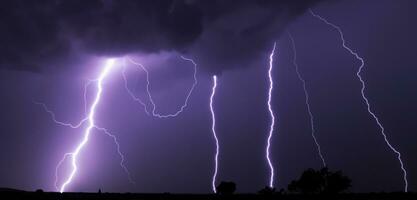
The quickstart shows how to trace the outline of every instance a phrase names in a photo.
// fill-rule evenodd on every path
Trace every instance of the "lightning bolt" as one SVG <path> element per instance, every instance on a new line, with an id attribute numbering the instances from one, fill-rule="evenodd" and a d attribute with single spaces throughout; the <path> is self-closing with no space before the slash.
<path id="1" fill-rule="evenodd" d="M 60 189 L 60 193 L 64 192 L 68 184 L 70 184 L 75 175 L 77 171 L 77 159 L 79 154 L 83 148 L 87 143 L 89 139 L 89 137 L 93 128 L 96 128 L 95 121 L 95 116 L 96 108 L 98 105 L 100 101 L 103 90 L 103 86 L 102 85 L 103 81 L 107 76 L 110 71 L 114 66 L 114 59 L 109 59 L 106 64 L 99 77 L 97 80 L 97 92 L 94 100 L 89 111 L 88 118 L 88 126 L 85 130 L 83 139 L 78 145 L 72 153 L 68 153 L 65 155 L 69 155 L 71 156 L 72 164 L 72 171 L 67 179 L 62 185 Z"/>
<path id="2" fill-rule="evenodd" d="M 373 111 L 372 111 L 370 103 L 365 93 L 366 85 L 364 80 L 361 75 L 365 63 L 363 58 L 361 57 L 354 51 L 349 47 L 347 46 L 342 29 L 338 26 L 328 21 L 328 20 L 317 14 L 316 14 L 310 9 L 309 11 L 312 16 L 320 20 L 333 28 L 338 31 L 340 38 L 342 42 L 342 47 L 345 49 L 357 59 L 361 63 L 356 74 L 356 75 L 362 86 L 361 88 L 361 92 L 362 98 L 363 100 L 366 105 L 368 113 L 372 116 L 376 123 L 379 127 L 381 131 L 380 132 L 382 135 L 387 145 L 397 156 L 397 158 L 400 164 L 401 169 L 403 173 L 403 180 L 405 185 L 404 187 L 404 191 L 408 193 L 408 188 L 407 171 L 404 166 L 403 162 L 401 158 L 401 154 L 397 149 L 392 146 L 388 139 L 386 134 L 385 133 L 385 129 L 379 119 Z"/>
<path id="3" fill-rule="evenodd" d="M 61 193 L 65 191 L 66 186 L 71 183 L 77 171 L 77 157 L 82 149 L 87 143 L 92 130 L 94 129 L 99 131 L 112 138 L 116 148 L 117 152 L 121 158 L 120 165 L 127 175 L 130 182 L 135 185 L 135 183 L 131 177 L 130 172 L 124 164 L 125 159 L 120 149 L 120 146 L 116 136 L 110 133 L 107 129 L 96 126 L 94 119 L 95 115 L 95 110 L 99 103 L 101 98 L 101 94 L 103 90 L 102 84 L 109 72 L 114 66 L 114 59 L 109 59 L 97 79 L 92 80 L 88 80 L 84 87 L 84 108 L 86 115 L 79 123 L 75 124 L 64 122 L 57 120 L 55 113 L 51 110 L 43 103 L 34 101 L 35 104 L 42 106 L 56 124 L 75 129 L 79 128 L 88 121 L 88 126 L 85 130 L 83 139 L 73 152 L 64 154 L 63 158 L 59 161 L 55 171 L 55 186 Z M 129 58 L 130 61 L 146 73 L 147 87 L 147 93 L 150 101 L 153 107 L 152 112 L 152 116 L 160 118 L 177 117 L 187 107 L 189 99 L 197 83 L 196 72 L 197 74 L 197 64 L 191 59 L 180 56 L 183 60 L 191 62 L 194 67 L 194 82 L 187 95 L 184 103 L 179 110 L 172 114 L 163 115 L 156 112 L 156 105 L 153 100 L 150 91 L 149 73 L 145 67 Z M 69 176 L 60 188 L 58 186 L 58 172 L 61 165 L 69 158 L 71 158 L 73 168 Z M 124 80 L 124 85 L 127 91 L 133 100 L 141 104 L 144 108 L 145 112 L 149 115 L 150 113 L 147 108 L 145 103 L 139 98 L 135 96 L 133 92 L 129 89 L 126 74 L 126 60 L 125 58 L 123 64 L 122 76 Z M 90 108 L 90 109 L 87 115 L 87 99 L 88 89 L 91 83 L 97 82 L 97 92 L 93 103 Z"/>
<path id="4" fill-rule="evenodd" d="M 74 176 L 77 170 L 76 160 L 79 153 L 83 147 L 88 141 L 89 136 L 93 128 L 99 131 L 112 138 L 113 141 L 116 146 L 117 152 L 121 159 L 120 164 L 121 168 L 124 170 L 128 177 L 129 181 L 133 184 L 135 183 L 131 177 L 130 172 L 124 164 L 125 159 L 123 154 L 120 149 L 120 145 L 118 141 L 116 136 L 110 133 L 107 129 L 99 127 L 94 123 L 95 110 L 100 100 L 102 91 L 102 84 L 103 80 L 107 75 L 111 69 L 114 65 L 114 59 L 109 59 L 106 64 L 98 79 L 94 80 L 90 80 L 85 84 L 84 91 L 84 107 L 87 114 L 87 92 L 88 88 L 91 83 L 96 82 L 98 90 L 96 94 L 96 97 L 90 109 L 89 114 L 78 123 L 76 124 L 68 123 L 57 120 L 55 113 L 46 106 L 46 104 L 39 102 L 34 102 L 34 103 L 43 107 L 45 111 L 49 114 L 54 122 L 59 125 L 65 126 L 70 128 L 77 129 L 81 127 L 84 123 L 88 121 L 89 125 L 86 129 L 84 133 L 84 138 L 74 151 L 74 152 L 64 154 L 63 158 L 59 161 L 56 167 L 55 176 L 55 186 L 58 191 L 63 192 L 65 191 L 65 187 L 70 183 Z M 60 188 L 58 186 L 58 172 L 60 167 L 67 158 L 68 160 L 69 156 L 72 160 L 73 170 L 68 178 Z"/>
<path id="5" fill-rule="evenodd" d="M 135 184 L 135 182 L 131 177 L 130 173 L 126 166 L 124 164 L 125 159 L 123 154 L 120 149 L 120 145 L 118 141 L 116 136 L 110 133 L 110 132 L 103 128 L 97 127 L 95 127 L 96 129 L 101 131 L 106 135 L 112 138 L 114 143 L 116 146 L 117 153 L 118 153 L 121 159 L 120 164 L 121 168 L 124 170 L 128 177 L 129 182 L 133 184 Z M 82 119 L 79 123 L 75 125 L 73 124 L 60 121 L 57 120 L 55 116 L 56 116 L 54 112 L 47 107 L 46 104 L 39 102 L 33 102 L 36 104 L 42 106 L 47 113 L 49 113 L 53 121 L 57 124 L 63 126 L 69 127 L 75 129 L 79 128 L 80 127 L 86 122 L 88 118 Z M 55 174 L 55 183 L 54 185 L 57 191 L 59 191 L 58 182 L 59 177 L 58 174 L 59 169 L 62 164 L 67 158 L 67 157 L 72 156 L 72 153 L 65 153 L 63 157 L 58 163 L 56 167 Z M 89 83 L 85 84 L 88 85 Z M 84 88 L 87 89 L 87 87 Z"/>
<path id="6" fill-rule="evenodd" d="M 153 117 L 161 118 L 165 118 L 176 117 L 181 113 L 182 113 L 187 106 L 188 106 L 188 102 L 191 95 L 194 89 L 198 82 L 196 77 L 197 71 L 197 64 L 192 59 L 181 56 L 181 59 L 192 63 L 194 67 L 194 71 L 193 76 L 194 81 L 189 91 L 188 92 L 184 102 L 182 106 L 175 112 L 171 114 L 161 114 L 156 112 L 156 105 L 151 94 L 150 89 L 150 81 L 149 72 L 145 67 L 145 66 L 140 63 L 139 63 L 128 57 L 127 58 L 128 61 L 133 64 L 139 69 L 145 72 L 147 84 L 146 85 L 146 90 L 148 97 L 149 100 L 152 106 L 152 110 L 151 113 Z M 149 114 L 149 112 L 145 103 L 137 97 L 134 94 L 129 88 L 127 82 L 127 78 L 125 74 L 126 64 L 125 64 L 123 72 L 123 76 L 125 83 L 125 88 L 134 101 L 135 101 L 141 104 L 144 108 L 146 113 Z"/>
<path id="7" fill-rule="evenodd" d="M 125 160 L 124 156 L 120 149 L 120 145 L 118 141 L 116 136 L 110 133 L 107 129 L 95 126 L 94 128 L 100 131 L 109 137 L 111 137 L 113 141 L 116 146 L 116 149 L 118 154 L 121 159 L 119 164 L 124 171 L 127 175 L 128 179 L 130 183 L 135 184 L 135 182 L 131 177 L 130 173 L 128 169 L 124 164 Z M 69 157 L 73 156 L 73 153 L 65 153 L 63 157 L 59 162 L 56 167 L 55 174 L 55 184 L 54 184 L 57 191 L 61 191 L 60 190 L 58 186 L 58 181 L 59 177 L 58 175 L 59 169 L 65 160 Z"/>
<path id="8" fill-rule="evenodd" d="M 299 70 L 299 67 L 297 61 L 297 52 L 295 42 L 293 37 L 291 33 L 288 31 L 287 33 L 290 39 L 293 52 L 293 64 L 295 67 L 296 73 L 298 78 L 301 82 L 303 87 L 305 99 L 305 102 L 310 120 L 311 134 L 317 149 L 319 156 L 321 159 L 323 166 L 326 167 L 326 162 L 322 153 L 320 144 L 319 143 L 315 135 L 314 117 L 312 112 L 311 109 L 309 101 L 309 95 L 308 91 L 306 87 L 306 81 L 301 74 Z"/>
<path id="9" fill-rule="evenodd" d="M 103 132 L 106 135 L 112 138 L 113 141 L 116 146 L 116 149 L 118 154 L 121 159 L 119 163 L 119 164 L 125 172 L 127 175 L 128 179 L 130 183 L 135 184 L 135 182 L 132 178 L 129 171 L 125 165 L 124 166 L 125 159 L 123 154 L 120 149 L 120 145 L 118 141 L 116 136 L 110 133 L 107 129 L 95 126 L 96 129 Z"/>
<path id="10" fill-rule="evenodd" d="M 267 103 L 270 116 L 271 120 L 268 137 L 267 139 L 266 152 L 266 157 L 270 170 L 269 187 L 273 189 L 274 183 L 274 169 L 270 156 L 271 139 L 273 135 L 275 123 L 275 116 L 272 108 L 271 101 L 272 97 L 273 85 L 274 84 L 272 75 L 273 65 L 273 58 L 275 53 L 276 43 L 275 41 L 273 47 L 273 48 L 270 54 L 269 59 L 268 79 L 269 79 L 268 99 Z"/>
<path id="11" fill-rule="evenodd" d="M 136 97 L 134 93 L 130 90 L 128 86 L 128 82 L 126 74 L 126 68 L 127 70 L 126 63 L 126 59 L 124 59 L 124 63 L 122 72 L 122 76 L 124 80 L 124 85 L 126 90 L 133 100 L 138 103 L 143 107 L 145 112 L 149 115 L 149 112 L 146 105 L 140 98 Z M 149 79 L 148 74 L 146 74 L 147 81 Z"/>
<path id="12" fill-rule="evenodd" d="M 61 166 L 66 159 L 71 156 L 72 156 L 72 153 L 65 153 L 63 157 L 58 163 L 55 170 L 55 180 L 54 184 L 56 191 L 59 191 L 60 189 L 58 185 L 59 174 L 58 176 L 60 166 Z"/>
<path id="13" fill-rule="evenodd" d="M 212 90 L 210 98 L 210 108 L 212 119 L 212 126 L 211 128 L 213 136 L 215 140 L 216 146 L 216 151 L 214 161 L 215 159 L 215 164 L 214 173 L 212 179 L 212 188 L 214 193 L 217 193 L 216 188 L 216 180 L 218 168 L 218 164 L 219 148 L 219 142 L 217 137 L 215 125 L 216 125 L 215 114 L 213 106 L 213 102 L 216 91 L 217 83 L 217 76 L 213 76 L 213 83 Z"/>

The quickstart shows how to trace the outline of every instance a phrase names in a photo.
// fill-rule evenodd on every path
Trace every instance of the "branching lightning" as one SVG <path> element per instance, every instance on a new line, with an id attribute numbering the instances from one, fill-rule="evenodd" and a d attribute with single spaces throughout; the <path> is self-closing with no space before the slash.
<path id="1" fill-rule="evenodd" d="M 95 126 L 96 129 L 102 132 L 106 135 L 112 138 L 114 143 L 116 146 L 117 154 L 118 152 L 119 156 L 121 159 L 119 163 L 119 164 L 125 172 L 126 173 L 128 178 L 130 182 L 130 183 L 135 184 L 135 182 L 132 178 L 129 171 L 125 165 L 124 166 L 125 159 L 123 154 L 120 149 L 120 145 L 118 141 L 116 136 L 110 133 L 107 129 Z"/>
<path id="2" fill-rule="evenodd" d="M 270 170 L 269 188 L 273 188 L 274 184 L 274 168 L 270 157 L 270 153 L 271 139 L 273 135 L 275 123 L 275 116 L 272 107 L 271 102 L 272 98 L 273 84 L 274 84 L 272 75 L 273 65 L 273 58 L 275 53 L 276 43 L 275 41 L 273 47 L 273 48 L 270 54 L 269 59 L 268 79 L 269 79 L 268 99 L 267 104 L 268 104 L 268 108 L 271 120 L 267 142 L 266 149 L 266 157 Z"/>
<path id="3" fill-rule="evenodd" d="M 340 38 L 342 42 L 342 47 L 345 49 L 357 59 L 361 63 L 356 74 L 357 77 L 361 83 L 362 87 L 361 88 L 361 92 L 362 98 L 367 107 L 367 109 L 368 113 L 372 116 L 376 123 L 379 127 L 381 131 L 381 133 L 387 145 L 396 155 L 401 167 L 401 169 L 403 172 L 403 178 L 405 186 L 404 187 L 404 191 L 407 193 L 408 189 L 407 170 L 405 168 L 403 162 L 401 158 L 401 154 L 397 149 L 392 146 L 388 139 L 386 134 L 385 133 L 385 129 L 379 119 L 373 111 L 372 111 L 370 103 L 365 93 L 366 85 L 364 80 L 361 75 L 361 73 L 364 67 L 364 59 L 361 57 L 354 51 L 349 47 L 347 46 L 342 29 L 338 26 L 328 21 L 328 20 L 317 14 L 315 14 L 311 9 L 309 10 L 312 16 L 320 20 L 333 28 L 338 31 Z"/>
<path id="4" fill-rule="evenodd" d="M 46 106 L 46 104 L 39 102 L 34 101 L 35 104 L 42 106 L 45 111 L 50 115 L 54 123 L 59 124 L 59 125 L 69 127 L 75 129 L 81 127 L 88 119 L 88 117 L 83 118 L 79 123 L 75 124 L 63 122 L 56 119 L 56 117 L 55 113 Z"/>
<path id="5" fill-rule="evenodd" d="M 297 61 L 297 51 L 294 39 L 291 33 L 287 32 L 288 35 L 290 39 L 293 52 L 293 65 L 295 66 L 295 70 L 298 78 L 301 82 L 303 87 L 305 99 L 305 102 L 309 116 L 310 120 L 311 134 L 315 144 L 317 148 L 318 153 L 322 162 L 323 166 L 326 167 L 326 162 L 322 153 L 320 144 L 319 143 L 315 135 L 314 117 L 311 108 L 309 101 L 309 95 L 308 91 L 306 87 L 306 81 L 301 74 L 299 70 L 299 67 Z"/>
<path id="6" fill-rule="evenodd" d="M 216 151 L 214 161 L 215 159 L 215 164 L 214 173 L 212 179 L 212 189 L 214 193 L 217 193 L 216 188 L 216 180 L 218 168 L 218 164 L 219 148 L 219 142 L 217 137 L 215 125 L 216 125 L 215 114 L 213 106 L 213 102 L 216 91 L 217 83 L 217 76 L 213 76 L 213 81 L 212 92 L 210 98 L 210 108 L 212 119 L 212 126 L 211 128 L 213 136 L 215 140 L 216 147 Z"/>
<path id="7" fill-rule="evenodd" d="M 134 93 L 129 89 L 128 84 L 126 73 L 126 60 L 124 59 L 122 74 L 122 76 L 124 80 L 124 85 L 126 90 L 133 100 L 138 103 L 143 107 L 145 112 L 149 115 L 149 112 L 146 105 L 140 98 L 136 97 Z M 146 74 L 147 81 L 149 79 L 148 74 Z"/>
<path id="8" fill-rule="evenodd" d="M 125 159 L 120 149 L 120 146 L 116 136 L 110 133 L 107 129 L 99 127 L 94 123 L 95 109 L 100 101 L 102 90 L 102 82 L 103 80 L 114 65 L 114 60 L 110 59 L 107 62 L 105 67 L 101 73 L 98 79 L 94 80 L 90 80 L 85 84 L 84 91 L 84 104 L 86 112 L 87 110 L 87 92 L 88 88 L 91 83 L 96 82 L 98 90 L 94 102 L 91 107 L 88 115 L 84 118 L 77 124 L 66 123 L 61 121 L 58 121 L 54 112 L 49 109 L 46 104 L 38 102 L 33 102 L 43 107 L 46 112 L 50 115 L 52 119 L 56 124 L 68 127 L 75 129 L 80 128 L 84 123 L 88 121 L 89 125 L 86 129 L 84 133 L 84 139 L 75 150 L 74 152 L 64 154 L 63 158 L 59 161 L 56 167 L 55 176 L 55 186 L 58 191 L 63 192 L 65 191 L 65 188 L 71 181 L 76 172 L 77 168 L 76 161 L 77 157 L 76 157 L 83 147 L 88 141 L 89 136 L 92 130 L 95 129 L 99 131 L 112 138 L 113 142 L 115 143 L 117 152 L 121 158 L 120 165 L 127 175 L 130 182 L 133 184 L 135 183 L 131 177 L 130 173 L 127 168 L 124 164 Z M 59 189 L 58 184 L 58 172 L 60 167 L 63 163 L 68 157 L 71 157 L 72 161 L 73 170 L 68 178 L 64 184 Z"/>
<path id="9" fill-rule="evenodd" d="M 152 106 L 152 110 L 151 113 L 153 117 L 161 118 L 165 118 L 176 117 L 181 113 L 185 110 L 184 109 L 188 106 L 188 101 L 194 89 L 198 82 L 196 77 L 197 73 L 197 64 L 191 59 L 182 56 L 180 57 L 184 60 L 192 63 L 194 67 L 194 71 L 193 76 L 194 81 L 193 84 L 188 92 L 184 102 L 182 106 L 175 112 L 171 114 L 163 114 L 157 113 L 156 109 L 156 105 L 152 97 L 150 89 L 150 82 L 149 71 L 140 63 L 139 63 L 128 57 L 127 58 L 128 61 L 133 64 L 141 70 L 145 72 L 147 84 L 146 85 L 146 90 L 148 97 L 149 100 Z M 147 108 L 145 103 L 133 94 L 133 92 L 128 88 L 127 79 L 125 73 L 126 66 L 125 64 L 123 72 L 123 76 L 125 83 L 125 88 L 134 101 L 139 102 L 144 108 L 146 113 L 149 114 L 149 112 Z"/>
<path id="10" fill-rule="evenodd" d="M 77 171 L 77 158 L 80 152 L 87 143 L 89 139 L 92 129 L 96 127 L 95 122 L 95 116 L 96 108 L 98 105 L 100 101 L 103 90 L 102 83 L 104 79 L 108 75 L 109 71 L 113 68 L 114 64 L 114 60 L 113 59 L 109 59 L 106 64 L 98 79 L 97 80 L 97 91 L 94 102 L 91 106 L 88 116 L 88 122 L 89 122 L 88 126 L 85 130 L 83 139 L 72 153 L 70 153 L 72 162 L 72 171 L 69 176 L 60 188 L 60 193 L 64 192 L 67 185 L 70 184 Z"/>
<path id="11" fill-rule="evenodd" d="M 109 59 L 97 79 L 92 80 L 88 80 L 84 87 L 84 108 L 86 117 L 76 124 L 68 123 L 57 120 L 55 113 L 51 110 L 43 103 L 34 101 L 35 104 L 42 106 L 44 110 L 48 113 L 56 124 L 75 129 L 82 127 L 88 121 L 88 125 L 85 130 L 83 140 L 78 145 L 73 152 L 64 154 L 63 158 L 57 164 L 55 174 L 55 188 L 61 192 L 64 192 L 67 185 L 71 183 L 78 169 L 77 166 L 77 157 L 82 149 L 87 144 L 90 135 L 93 129 L 97 130 L 112 138 L 113 142 L 115 143 L 117 152 L 121 158 L 120 165 L 127 175 L 130 182 L 133 184 L 135 183 L 131 177 L 130 173 L 124 163 L 125 158 L 120 149 L 120 146 L 115 135 L 111 134 L 107 129 L 99 127 L 95 124 L 95 111 L 100 101 L 103 90 L 103 81 L 114 66 L 115 59 Z M 196 75 L 197 71 L 197 64 L 191 59 L 180 56 L 183 60 L 191 62 L 194 67 L 194 75 L 193 73 L 194 82 L 187 95 L 184 103 L 179 110 L 172 114 L 163 115 L 156 112 L 156 105 L 153 100 L 151 95 L 150 88 L 149 73 L 144 66 L 128 58 L 128 60 L 145 72 L 147 84 L 146 88 L 149 99 L 153 107 L 152 110 L 152 116 L 162 118 L 176 117 L 187 107 L 189 99 L 197 83 L 197 79 Z M 68 177 L 62 185 L 58 188 L 58 173 L 61 166 L 67 158 L 71 158 L 72 170 Z M 146 113 L 150 114 L 146 105 L 141 99 L 136 97 L 132 91 L 128 87 L 127 79 L 125 69 L 126 71 L 126 59 L 124 59 L 122 75 L 125 85 L 124 83 L 125 88 L 134 101 L 138 102 L 143 106 Z M 91 83 L 97 83 L 97 92 L 94 101 L 90 107 L 90 109 L 88 109 L 87 99 L 88 89 Z"/>

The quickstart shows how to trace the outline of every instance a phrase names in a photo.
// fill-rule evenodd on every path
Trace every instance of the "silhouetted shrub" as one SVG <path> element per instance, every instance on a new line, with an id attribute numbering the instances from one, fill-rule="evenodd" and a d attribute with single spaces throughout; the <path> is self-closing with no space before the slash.
<path id="1" fill-rule="evenodd" d="M 34 192 L 38 193 L 42 193 L 45 192 L 41 189 L 38 189 Z"/>
<path id="2" fill-rule="evenodd" d="M 313 169 L 308 169 L 303 172 L 299 180 L 295 180 L 291 182 L 288 186 L 288 190 L 292 192 L 297 192 L 305 194 L 311 194 L 328 193 L 333 194 L 342 192 L 348 189 L 351 185 L 351 181 L 348 177 L 343 175 L 341 171 L 332 172 L 327 169 L 329 168 L 322 168 L 321 170 L 317 171 Z"/>
<path id="3" fill-rule="evenodd" d="M 230 195 L 234 193 L 236 189 L 236 184 L 233 182 L 227 182 L 223 181 L 216 187 L 217 193 L 217 194 L 226 195 Z"/>
<path id="4" fill-rule="evenodd" d="M 266 188 L 261 189 L 258 193 L 262 195 L 271 195 L 276 193 L 276 192 L 275 188 L 272 188 L 268 186 L 264 187 Z"/>

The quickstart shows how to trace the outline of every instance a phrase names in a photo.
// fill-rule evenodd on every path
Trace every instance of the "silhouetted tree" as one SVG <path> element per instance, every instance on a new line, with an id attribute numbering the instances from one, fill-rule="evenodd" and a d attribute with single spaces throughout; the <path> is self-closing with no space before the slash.
<path id="1" fill-rule="evenodd" d="M 322 168 L 321 170 L 317 171 L 313 169 L 308 169 L 303 172 L 299 180 L 295 180 L 291 182 L 288 186 L 288 190 L 292 192 L 297 192 L 305 194 L 331 193 L 333 194 L 342 192 L 348 189 L 351 185 L 351 181 L 348 177 L 343 175 L 341 171 L 332 172 L 327 169 L 329 168 Z"/>
<path id="2" fill-rule="evenodd" d="M 230 195 L 234 193 L 236 189 L 236 184 L 233 182 L 227 182 L 223 181 L 216 187 L 217 193 L 217 194 L 224 195 Z"/>
<path id="3" fill-rule="evenodd" d="M 288 190 L 292 192 L 298 192 L 306 194 L 311 194 L 320 193 L 322 190 L 323 185 L 324 187 L 324 178 L 321 174 L 320 172 L 316 171 L 313 169 L 307 169 L 307 170 L 303 172 L 299 180 L 295 180 L 291 182 L 288 186 Z"/>
<path id="4" fill-rule="evenodd" d="M 326 184 L 323 192 L 325 193 L 329 193 L 333 194 L 342 192 L 346 190 L 351 187 L 351 181 L 348 177 L 343 175 L 341 171 L 337 171 L 335 172 L 331 172 L 326 174 Z"/>

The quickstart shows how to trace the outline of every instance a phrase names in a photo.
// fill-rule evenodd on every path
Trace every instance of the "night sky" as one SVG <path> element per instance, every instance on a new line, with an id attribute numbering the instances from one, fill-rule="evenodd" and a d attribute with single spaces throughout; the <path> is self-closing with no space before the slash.
<path id="1" fill-rule="evenodd" d="M 175 112 L 182 104 L 193 82 L 193 64 L 181 60 L 180 55 L 196 61 L 198 83 L 189 100 L 187 108 L 176 118 L 160 119 L 147 115 L 141 105 L 133 101 L 125 90 L 121 70 L 113 70 L 105 80 L 102 99 L 97 109 L 96 123 L 112 132 L 118 139 L 125 157 L 125 163 L 136 183 L 132 185 L 119 165 L 120 160 L 112 139 L 95 130 L 78 160 L 79 169 L 67 191 L 85 191 L 138 192 L 210 193 L 215 149 L 211 128 L 209 104 L 213 75 L 218 75 L 218 87 L 214 102 L 220 148 L 218 181 L 236 181 L 238 193 L 256 192 L 268 183 L 269 170 L 264 154 L 270 120 L 267 108 L 268 70 L 269 54 L 276 40 L 277 44 L 273 70 L 274 84 L 272 105 L 277 117 L 271 152 L 276 172 L 275 188 L 286 188 L 289 182 L 299 177 L 303 169 L 323 167 L 311 136 L 308 114 L 304 102 L 303 89 L 292 64 L 293 54 L 287 30 L 295 39 L 299 68 L 307 83 L 312 111 L 315 117 L 316 134 L 330 169 L 341 170 L 352 179 L 352 192 L 402 191 L 404 186 L 401 169 L 395 154 L 387 147 L 374 120 L 367 112 L 360 94 L 361 85 L 356 76 L 360 63 L 342 47 L 338 32 L 309 14 L 309 8 L 342 28 L 348 44 L 365 59 L 365 68 L 362 74 L 367 83 L 366 93 L 391 142 L 402 154 L 402 158 L 408 171 L 409 190 L 417 190 L 417 110 L 417 58 L 417 11 L 417 0 L 281 0 L 237 1 L 159 0 L 153 1 L 71 0 L 11 1 L 0 1 L 0 186 L 28 190 L 42 189 L 54 192 L 55 168 L 65 153 L 73 150 L 82 138 L 84 128 L 72 129 L 55 124 L 41 106 L 33 102 L 44 102 L 55 113 L 58 120 L 76 123 L 84 117 L 84 84 L 97 77 L 107 58 L 121 58 L 128 56 L 145 65 L 149 71 L 152 96 L 157 106 L 157 112 L 167 114 Z M 127 76 L 129 88 L 148 105 L 145 74 L 128 64 Z M 58 171 L 60 185 L 71 170 L 70 162 L 66 162 Z M 94 86 L 88 90 L 87 100 L 91 103 L 94 96 Z"/>

